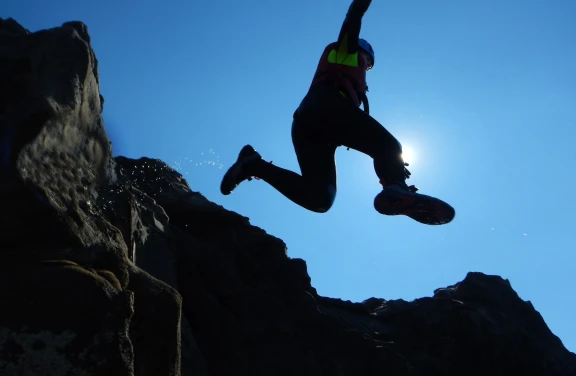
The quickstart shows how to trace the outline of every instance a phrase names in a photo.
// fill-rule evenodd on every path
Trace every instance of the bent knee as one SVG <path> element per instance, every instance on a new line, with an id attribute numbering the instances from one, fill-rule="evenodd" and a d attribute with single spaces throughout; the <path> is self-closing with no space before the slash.
<path id="1" fill-rule="evenodd" d="M 311 210 L 318 213 L 325 213 L 329 211 L 333 205 L 335 200 L 336 192 L 336 187 L 329 185 L 330 186 L 325 186 L 318 190 L 318 195 L 316 200 L 316 204 Z"/>
<path id="2" fill-rule="evenodd" d="M 332 205 L 333 204 L 328 204 L 330 205 L 325 205 L 312 209 L 314 212 L 322 214 L 328 212 L 330 209 Z"/>

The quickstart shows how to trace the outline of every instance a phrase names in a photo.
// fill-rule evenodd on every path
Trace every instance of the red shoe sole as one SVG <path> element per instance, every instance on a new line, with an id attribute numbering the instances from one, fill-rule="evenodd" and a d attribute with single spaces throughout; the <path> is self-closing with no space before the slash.
<path id="1" fill-rule="evenodd" d="M 445 202 L 436 198 L 420 194 L 412 193 L 402 196 L 400 193 L 396 198 L 392 195 L 385 197 L 383 191 L 374 198 L 374 207 L 380 214 L 392 216 L 397 215 L 405 215 L 421 223 L 429 225 L 440 225 L 449 223 L 455 218 L 455 212 L 454 208 Z M 399 201 L 396 205 L 392 204 L 395 198 Z"/>

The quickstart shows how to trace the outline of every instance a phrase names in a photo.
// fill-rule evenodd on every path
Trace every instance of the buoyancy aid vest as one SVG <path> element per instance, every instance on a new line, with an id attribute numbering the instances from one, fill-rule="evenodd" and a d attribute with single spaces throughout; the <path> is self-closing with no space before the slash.
<path id="1" fill-rule="evenodd" d="M 319 61 L 316 72 L 312 81 L 311 88 L 321 84 L 328 84 L 333 85 L 340 90 L 343 90 L 358 108 L 363 102 L 365 111 L 368 112 L 368 102 L 366 96 L 368 88 L 366 81 L 366 75 L 367 67 L 364 59 L 359 59 L 358 52 L 351 54 L 342 53 L 338 51 L 338 43 L 335 42 L 328 45 L 325 49 Z"/>

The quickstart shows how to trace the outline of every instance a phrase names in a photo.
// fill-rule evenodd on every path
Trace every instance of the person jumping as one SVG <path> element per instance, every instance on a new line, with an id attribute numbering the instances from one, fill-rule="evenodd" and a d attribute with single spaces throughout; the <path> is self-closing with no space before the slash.
<path id="1" fill-rule="evenodd" d="M 291 134 L 296 155 L 301 171 L 301 175 L 268 162 L 249 144 L 242 148 L 235 163 L 225 173 L 220 187 L 222 195 L 229 195 L 241 182 L 254 178 L 263 180 L 293 202 L 313 212 L 325 213 L 332 207 L 337 191 L 335 155 L 336 149 L 341 146 L 353 149 L 370 156 L 373 160 L 375 172 L 383 189 L 374 199 L 374 208 L 383 215 L 405 215 L 421 223 L 432 225 L 448 224 L 455 217 L 455 210 L 448 204 L 436 198 L 417 193 L 417 187 L 407 185 L 405 181 L 411 176 L 402 157 L 402 147 L 399 141 L 369 114 L 369 106 L 367 95 L 366 72 L 374 67 L 375 59 L 374 50 L 366 40 L 359 38 L 362 19 L 372 0 L 354 0 L 349 8 L 337 41 L 330 44 L 324 49 L 308 92 L 303 99 L 293 115 Z"/>

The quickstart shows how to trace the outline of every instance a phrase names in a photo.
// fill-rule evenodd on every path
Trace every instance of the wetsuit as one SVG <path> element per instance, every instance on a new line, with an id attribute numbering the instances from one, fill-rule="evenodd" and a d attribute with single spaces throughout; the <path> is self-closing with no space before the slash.
<path id="1" fill-rule="evenodd" d="M 293 202 L 309 210 L 322 213 L 329 210 L 335 199 L 337 183 L 335 152 L 337 147 L 344 146 L 357 150 L 373 158 L 376 173 L 382 182 L 404 182 L 407 172 L 401 156 L 401 144 L 382 125 L 369 115 L 367 98 L 366 69 L 364 59 L 360 59 L 358 41 L 364 10 L 358 8 L 354 1 L 349 9 L 339 34 L 338 41 L 327 46 L 322 55 L 309 90 L 294 114 L 291 133 L 293 143 L 301 171 L 301 175 L 261 160 L 246 167 L 251 175 L 264 180 Z M 363 102 L 364 110 L 359 107 Z"/>

